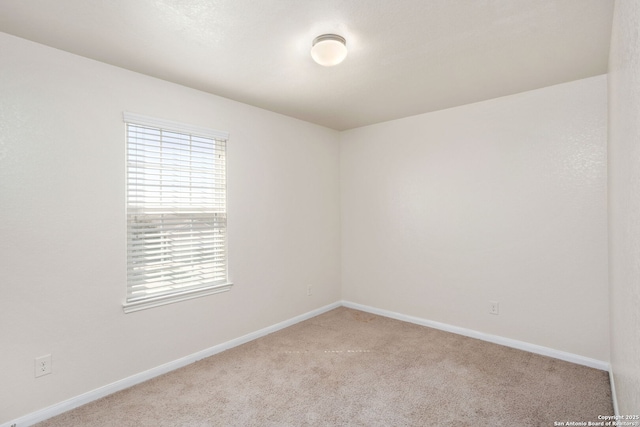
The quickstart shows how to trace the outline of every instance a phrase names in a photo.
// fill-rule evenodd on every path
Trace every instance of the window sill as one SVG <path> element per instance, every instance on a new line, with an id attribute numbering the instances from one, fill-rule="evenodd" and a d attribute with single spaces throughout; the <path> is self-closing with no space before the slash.
<path id="1" fill-rule="evenodd" d="M 140 301 L 128 303 L 123 303 L 123 307 L 124 313 L 130 313 L 169 304 L 223 292 L 230 290 L 233 284 L 231 283 L 227 283 L 222 285 L 217 285 L 205 288 L 178 294 L 148 299 Z"/>

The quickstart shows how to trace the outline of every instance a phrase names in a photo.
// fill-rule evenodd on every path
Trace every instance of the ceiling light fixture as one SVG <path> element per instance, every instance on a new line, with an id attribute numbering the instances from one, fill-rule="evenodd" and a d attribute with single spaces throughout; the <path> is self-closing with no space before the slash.
<path id="1" fill-rule="evenodd" d="M 336 65 L 342 62 L 347 55 L 346 40 L 341 36 L 333 34 L 325 34 L 317 37 L 312 41 L 311 55 L 314 60 L 319 64 L 327 67 Z"/>

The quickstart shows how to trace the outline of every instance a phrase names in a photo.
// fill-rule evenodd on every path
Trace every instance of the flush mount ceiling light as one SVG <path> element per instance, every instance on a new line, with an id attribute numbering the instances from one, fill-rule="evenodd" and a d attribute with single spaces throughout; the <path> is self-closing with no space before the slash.
<path id="1" fill-rule="evenodd" d="M 312 58 L 319 64 L 327 67 L 336 65 L 342 62 L 347 55 L 346 40 L 341 36 L 333 34 L 326 34 L 316 37 L 313 41 L 311 51 Z"/>

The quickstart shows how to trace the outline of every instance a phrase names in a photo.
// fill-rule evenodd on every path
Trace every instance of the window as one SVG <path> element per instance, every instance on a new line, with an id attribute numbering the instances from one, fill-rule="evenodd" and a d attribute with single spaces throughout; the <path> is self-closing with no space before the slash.
<path id="1" fill-rule="evenodd" d="M 127 294 L 124 310 L 129 312 L 228 290 L 231 286 L 227 273 L 226 228 L 227 221 L 226 202 L 226 149 L 227 133 L 151 118 L 124 112 L 127 148 Z"/>

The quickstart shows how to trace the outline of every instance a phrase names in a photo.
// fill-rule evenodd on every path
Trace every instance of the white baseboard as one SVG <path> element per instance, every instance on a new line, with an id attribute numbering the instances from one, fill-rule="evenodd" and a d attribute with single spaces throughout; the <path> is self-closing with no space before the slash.
<path id="1" fill-rule="evenodd" d="M 614 412 L 614 415 L 619 416 L 619 411 L 618 407 L 616 391 L 612 366 L 610 363 L 609 368 L 609 374 L 610 384 L 612 396 L 612 400 Z"/>
<path id="2" fill-rule="evenodd" d="M 48 407 L 0 425 L 0 427 L 24 427 L 32 425 L 114 393 L 191 364 L 197 361 L 272 333 L 336 308 L 341 306 L 341 302 L 336 302 L 287 320 L 212 347 L 179 359 L 131 376 Z"/>
<path id="3" fill-rule="evenodd" d="M 602 361 L 582 356 L 529 343 L 473 330 L 411 316 L 347 301 L 342 301 L 342 305 L 346 307 L 416 324 L 433 328 L 497 344 L 546 356 L 605 371 L 609 371 L 609 363 Z"/>

